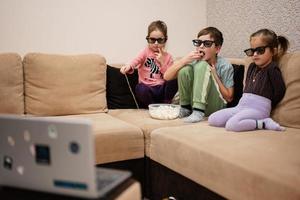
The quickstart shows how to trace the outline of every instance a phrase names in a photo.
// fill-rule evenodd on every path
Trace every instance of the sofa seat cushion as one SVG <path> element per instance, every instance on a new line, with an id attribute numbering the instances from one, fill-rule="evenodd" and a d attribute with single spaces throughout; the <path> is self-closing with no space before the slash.
<path id="1" fill-rule="evenodd" d="M 106 95 L 106 59 L 100 55 L 95 54 L 75 55 L 61 55 L 34 53 L 30 53 L 25 56 L 23 61 L 24 67 L 25 107 L 25 112 L 28 114 L 49 116 L 58 115 L 83 114 L 102 112 L 107 112 Z"/>
<path id="2" fill-rule="evenodd" d="M 163 127 L 167 127 L 187 125 L 192 125 L 188 123 L 184 123 L 181 119 L 167 120 L 160 120 L 151 118 L 147 109 L 116 109 L 114 110 L 109 110 L 108 114 L 122 120 L 134 125 L 140 128 L 143 132 L 145 139 L 145 154 L 148 156 L 150 133 L 155 129 Z"/>
<path id="3" fill-rule="evenodd" d="M 24 114 L 24 106 L 23 73 L 22 60 L 21 56 L 15 53 L 2 53 L 0 56 L 0 103 L 1 101 L 0 109 L 0 113 L 20 114 Z"/>
<path id="4" fill-rule="evenodd" d="M 97 114 L 92 114 L 61 116 L 59 117 L 74 118 L 83 118 L 92 120 L 95 142 L 96 164 L 100 164 L 131 159 L 144 158 L 144 139 L 142 131 L 137 127 L 104 113 L 99 113 Z"/>
<path id="5" fill-rule="evenodd" d="M 151 134 L 150 153 L 151 159 L 192 180 L 229 199 L 300 199 L 300 138 L 299 129 L 288 128 L 287 131 L 281 133 L 273 131 L 255 131 L 239 133 L 229 132 L 222 128 L 210 127 L 206 121 L 191 126 L 162 128 L 154 130 Z"/>

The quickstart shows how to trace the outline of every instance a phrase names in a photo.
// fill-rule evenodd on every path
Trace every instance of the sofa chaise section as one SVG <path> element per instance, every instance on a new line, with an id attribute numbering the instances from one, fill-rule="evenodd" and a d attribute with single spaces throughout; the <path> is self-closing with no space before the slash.
<path id="1" fill-rule="evenodd" d="M 300 159 L 299 155 L 300 149 L 300 138 L 299 129 L 292 128 L 288 128 L 286 133 L 282 134 L 275 131 L 253 131 L 241 133 L 228 132 L 221 128 L 210 127 L 206 121 L 191 126 L 166 128 L 156 129 L 151 133 L 150 158 L 160 164 L 227 198 L 232 199 L 299 199 L 300 195 Z"/>
<path id="2" fill-rule="evenodd" d="M 284 98 L 272 113 L 272 117 L 283 126 L 287 127 L 285 131 L 281 132 L 265 130 L 253 131 L 238 133 L 226 131 L 225 128 L 210 127 L 207 121 L 201 122 L 192 126 L 160 128 L 153 131 L 150 136 L 150 158 L 153 162 L 156 169 L 162 169 L 166 172 L 172 174 L 176 173 L 178 178 L 182 180 L 185 178 L 189 179 L 192 185 L 196 184 L 201 185 L 226 198 L 233 199 L 300 199 L 300 159 L 299 155 L 300 149 L 300 94 L 299 90 L 300 86 L 300 52 L 293 52 L 285 55 L 282 59 L 279 66 L 282 72 L 287 89 Z M 162 182 L 169 186 L 165 186 L 166 191 L 158 191 L 159 188 L 152 184 L 150 193 L 156 198 L 162 198 L 165 194 L 169 194 L 171 186 L 173 182 L 166 180 L 160 180 L 159 174 L 163 174 L 158 170 L 151 170 L 151 176 L 156 177 L 154 182 Z M 183 185 L 180 190 L 175 191 L 174 197 L 183 198 L 190 193 L 188 186 Z M 204 198 L 197 193 L 197 199 Z M 217 199 L 222 199 L 222 197 L 214 197 Z M 197 188 L 194 192 L 200 192 Z"/>

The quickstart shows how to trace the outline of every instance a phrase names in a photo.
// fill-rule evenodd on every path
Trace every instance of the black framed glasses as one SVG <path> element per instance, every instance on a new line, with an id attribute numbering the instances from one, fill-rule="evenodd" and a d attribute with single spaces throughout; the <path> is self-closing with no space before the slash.
<path id="1" fill-rule="evenodd" d="M 192 40 L 194 46 L 199 47 L 200 47 L 203 42 L 204 47 L 207 47 L 208 48 L 212 46 L 215 42 L 211 40 L 203 40 L 196 39 Z"/>
<path id="2" fill-rule="evenodd" d="M 146 39 L 149 44 L 153 44 L 156 43 L 156 40 L 158 44 L 162 44 L 166 43 L 167 39 L 165 38 L 160 38 L 146 37 Z"/>
<path id="3" fill-rule="evenodd" d="M 261 47 L 251 48 L 244 50 L 245 54 L 248 56 L 253 56 L 255 52 L 259 55 L 261 55 L 265 53 L 265 49 L 270 46 L 259 46 Z"/>

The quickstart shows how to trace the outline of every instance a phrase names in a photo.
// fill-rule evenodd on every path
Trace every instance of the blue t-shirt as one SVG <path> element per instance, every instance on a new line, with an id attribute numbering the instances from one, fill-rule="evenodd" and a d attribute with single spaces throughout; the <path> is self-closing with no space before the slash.
<path id="1" fill-rule="evenodd" d="M 217 56 L 216 70 L 219 77 L 222 82 L 226 88 L 230 88 L 234 86 L 234 82 L 233 78 L 234 70 L 232 65 L 225 59 L 223 57 Z M 193 65 L 201 61 L 193 61 L 191 64 Z"/>
<path id="2" fill-rule="evenodd" d="M 234 72 L 233 66 L 227 60 L 222 57 L 217 56 L 217 64 L 216 69 L 217 73 L 225 87 L 228 88 L 230 88 L 234 86 L 234 82 L 233 78 Z"/>

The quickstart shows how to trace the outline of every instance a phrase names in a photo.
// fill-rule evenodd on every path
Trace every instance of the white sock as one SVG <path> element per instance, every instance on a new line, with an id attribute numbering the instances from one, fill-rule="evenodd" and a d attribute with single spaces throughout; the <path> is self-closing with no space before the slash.
<path id="1" fill-rule="evenodd" d="M 182 118 L 189 116 L 192 112 L 191 111 L 191 110 L 188 109 L 183 107 L 180 107 L 179 116 L 177 117 Z"/>
<path id="2" fill-rule="evenodd" d="M 184 122 L 189 123 L 194 123 L 202 121 L 204 117 L 204 113 L 200 111 L 196 110 L 193 110 L 192 114 L 189 116 L 185 118 L 184 117 Z"/>
<path id="3" fill-rule="evenodd" d="M 264 129 L 264 125 L 265 127 L 264 122 L 263 120 L 262 120 L 256 120 L 256 128 L 259 129 Z"/>
<path id="4" fill-rule="evenodd" d="M 278 131 L 284 131 L 285 129 L 285 128 L 281 126 L 272 119 L 270 118 L 266 118 L 262 120 L 258 120 L 256 121 L 257 123 L 257 129 L 264 129 Z"/>
<path id="5" fill-rule="evenodd" d="M 281 124 L 279 124 L 272 119 L 271 118 L 267 118 L 263 120 L 265 125 L 265 129 L 279 131 L 283 131 L 286 129 L 283 127 L 279 125 Z"/>

